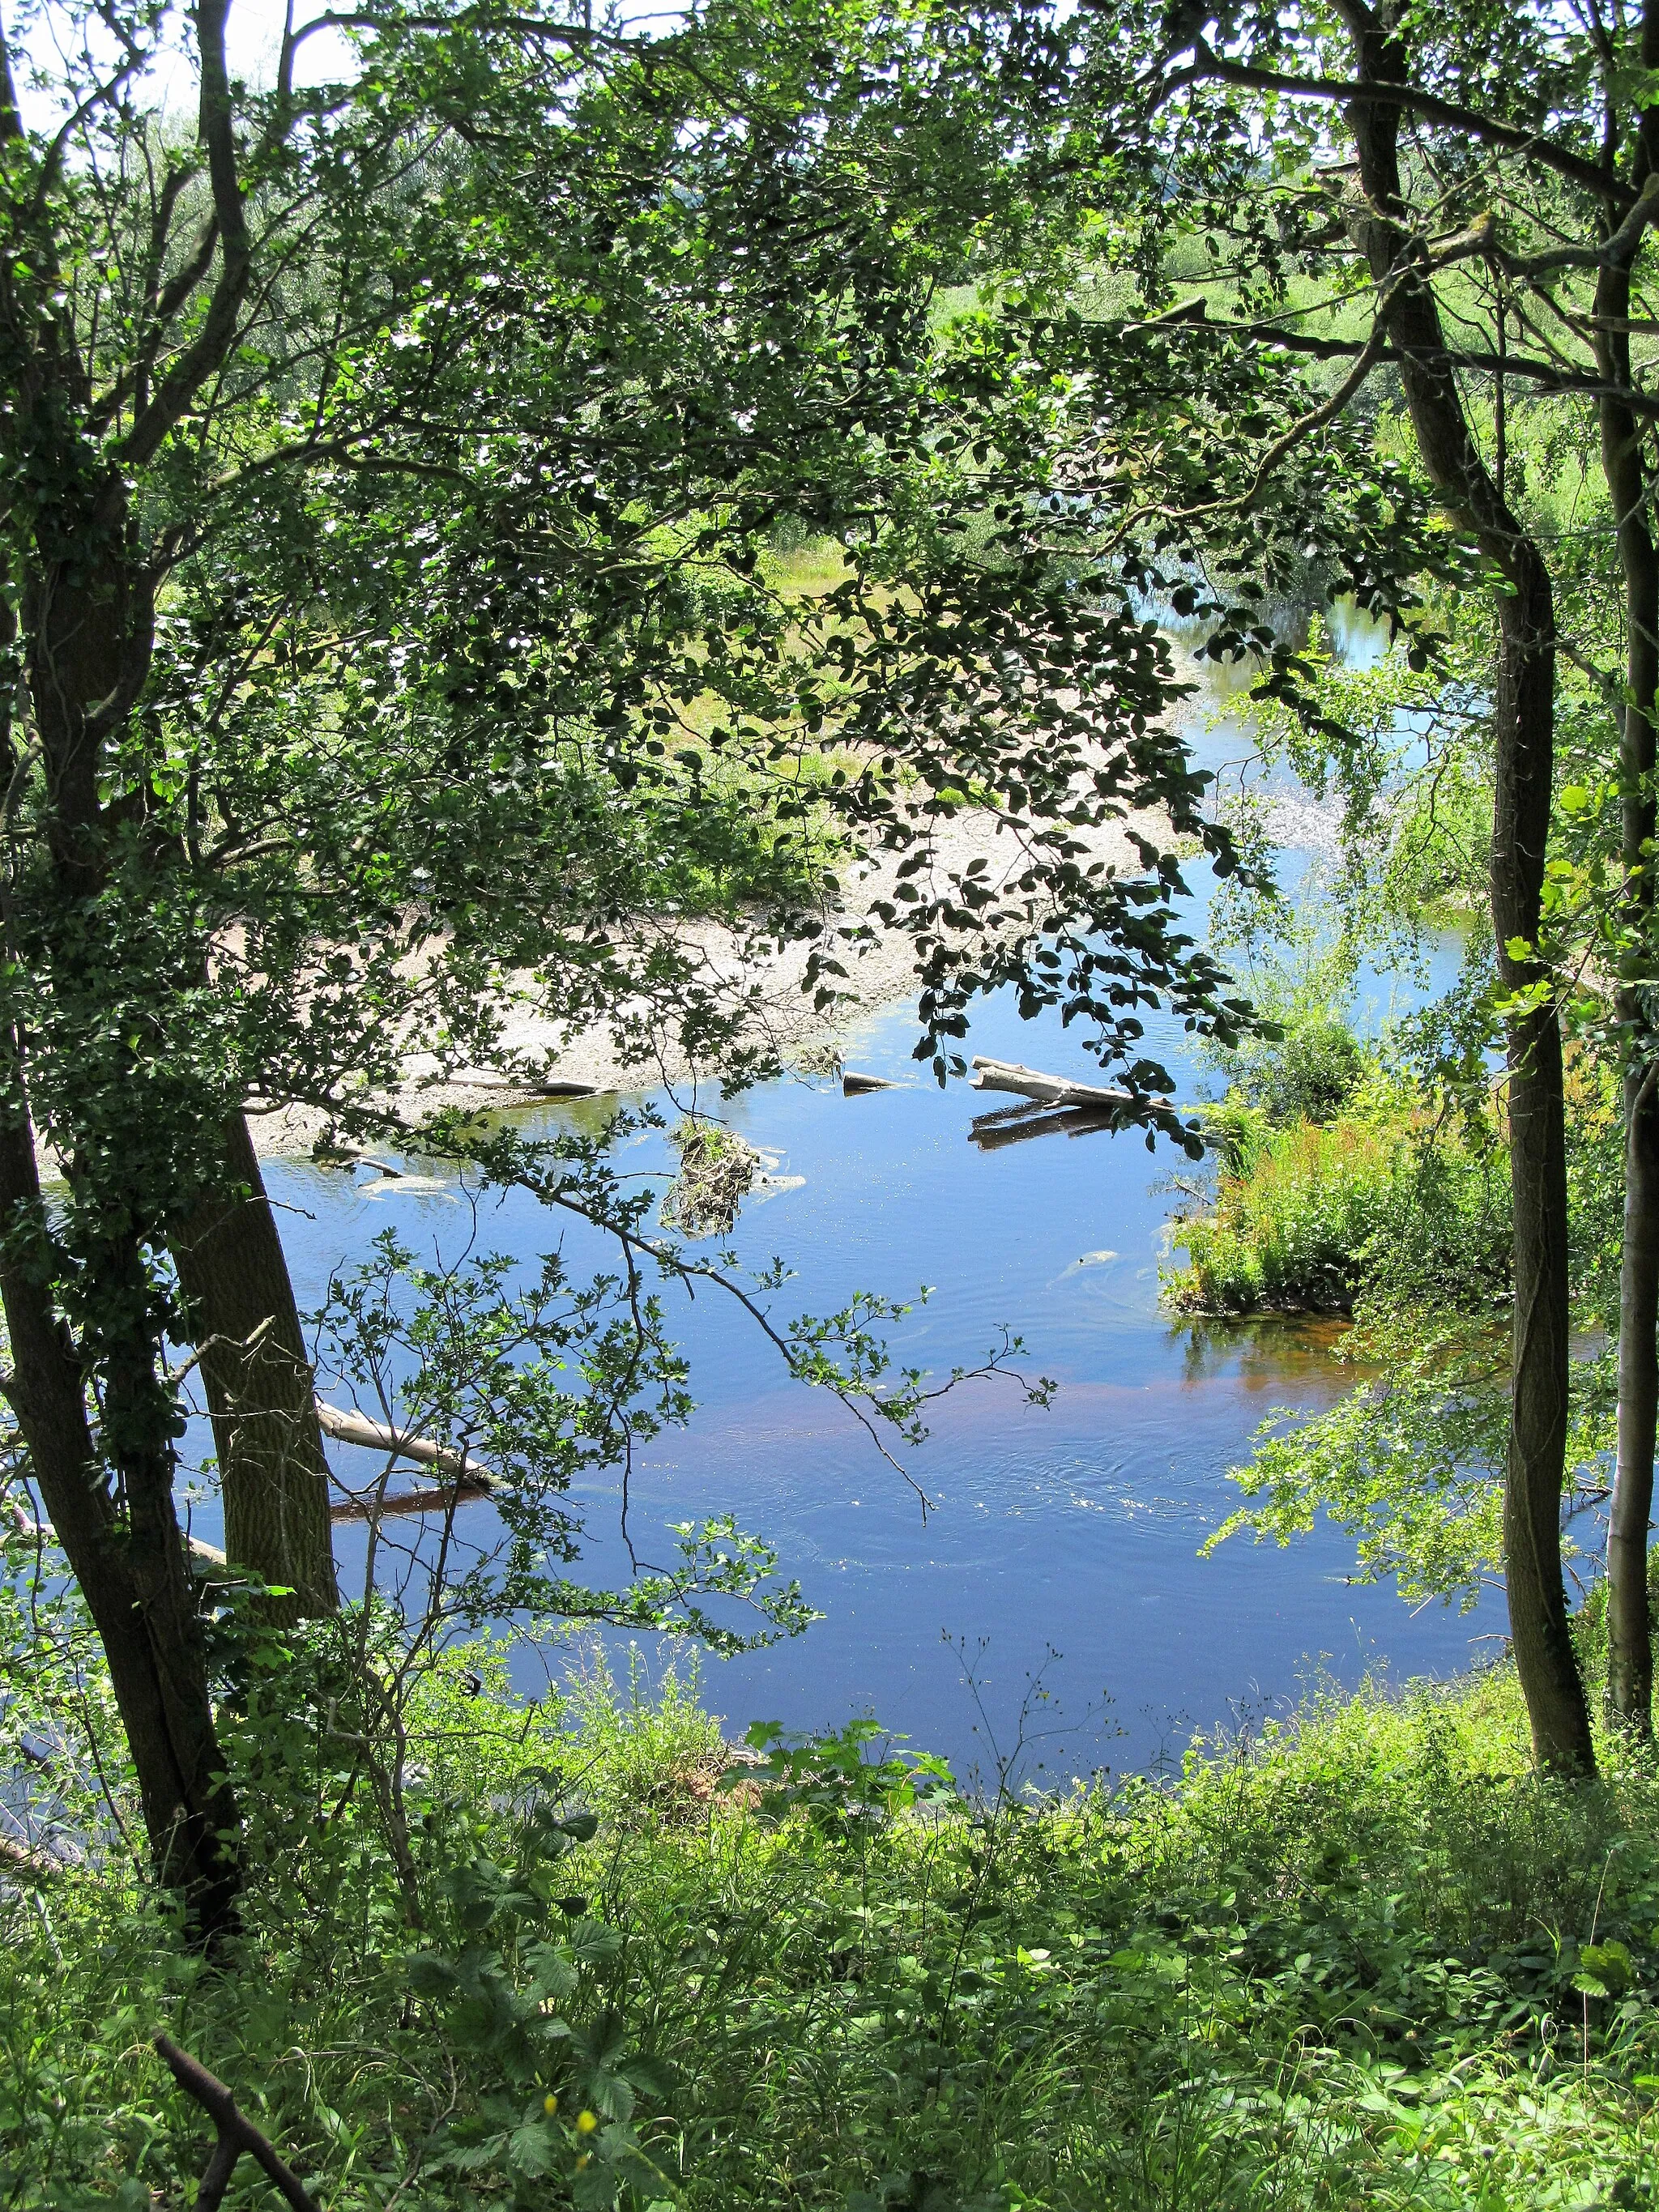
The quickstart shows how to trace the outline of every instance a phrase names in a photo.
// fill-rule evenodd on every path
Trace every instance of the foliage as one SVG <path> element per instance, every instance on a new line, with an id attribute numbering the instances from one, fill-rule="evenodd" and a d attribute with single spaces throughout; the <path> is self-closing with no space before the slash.
<path id="1" fill-rule="evenodd" d="M 1278 1048 L 1242 1054 L 1243 1067 L 1232 1087 L 1247 1105 L 1259 1109 L 1274 1124 L 1301 1121 L 1321 1124 L 1331 1121 L 1351 1100 L 1368 1069 L 1366 1051 L 1344 1024 L 1328 1014 L 1290 1025 Z"/>
<path id="2" fill-rule="evenodd" d="M 1277 1132 L 1235 1112 L 1223 1124 L 1227 1158 L 1213 1216 L 1193 1215 L 1171 1224 L 1170 1243 L 1188 1252 L 1188 1267 L 1165 1279 L 1167 1300 L 1176 1311 L 1241 1313 L 1263 1310 L 1347 1311 L 1364 1278 L 1364 1255 L 1389 1218 L 1401 1146 L 1358 1116 L 1341 1116 L 1327 1127 L 1310 1121 Z"/>
<path id="3" fill-rule="evenodd" d="M 741 1787 L 685 1805 L 653 1789 L 627 1700 L 622 1744 L 598 1703 L 515 1707 L 489 1663 L 481 1695 L 453 1665 L 419 1722 L 422 1928 L 412 1931 L 374 1820 L 301 1824 L 255 1887 L 235 1972 L 214 1972 L 170 1943 L 155 1905 L 115 1869 L 0 1900 L 0 2159 L 20 2212 L 186 2197 L 205 2160 L 206 2130 L 147 2046 L 155 2024 L 206 2053 L 325 2202 L 343 2212 L 574 2201 L 720 2206 L 1188 2207 L 1251 2212 L 1368 2204 L 1522 2212 L 1548 2201 L 1639 2204 L 1659 2175 L 1650 1991 L 1659 1971 L 1659 1808 L 1648 1769 L 1615 1760 L 1601 1785 L 1572 1791 L 1532 1776 L 1514 1680 L 1501 1668 L 1448 1691 L 1319 1692 L 1302 1716 L 1192 1748 L 1178 1778 L 902 1809 L 879 1741 L 865 1780 L 836 1745 L 795 1744 L 787 1756 L 841 1781 L 841 1810 L 811 1796 L 764 1814 Z M 665 1775 L 688 1741 L 684 1698 L 659 1740 Z M 583 1814 L 620 1792 L 637 1796 L 631 1821 Z"/>
<path id="4" fill-rule="evenodd" d="M 1280 1408 L 1258 1430 L 1251 1460 L 1231 1471 L 1247 1500 L 1208 1540 L 1210 1547 L 1245 1529 L 1285 1544 L 1328 1516 L 1355 1536 L 1358 1580 L 1394 1579 L 1408 1602 L 1436 1596 L 1472 1606 L 1484 1584 L 1502 1581 L 1501 1482 L 1509 1418 L 1509 1188 L 1502 1134 L 1484 1115 L 1429 1120 L 1413 1082 L 1376 1079 L 1334 1123 L 1274 1129 L 1251 1109 L 1227 1103 L 1215 1112 L 1230 1148 L 1215 1213 L 1182 1222 L 1171 1236 L 1188 1247 L 1191 1267 L 1166 1278 L 1166 1295 L 1177 1310 L 1248 1311 L 1253 1304 L 1327 1304 L 1355 1317 L 1335 1353 L 1352 1381 L 1339 1402 L 1312 1419 Z M 1623 1136 L 1608 1074 L 1581 1054 L 1569 1066 L 1569 1159 L 1576 1311 L 1587 1337 L 1616 1304 Z M 1603 1494 L 1613 1437 L 1613 1356 L 1595 1340 L 1571 1362 L 1566 1514 L 1570 1519 Z"/>
<path id="5" fill-rule="evenodd" d="M 1362 1083 L 1349 1073 L 1367 1065 L 1359 1048 L 1343 1029 L 1323 1024 L 1290 1034 L 1283 1045 L 1261 1056 L 1254 1077 L 1207 1116 L 1223 1158 L 1214 1212 L 1190 1213 L 1171 1227 L 1170 1242 L 1190 1255 L 1187 1269 L 1165 1275 L 1166 1298 L 1177 1311 L 1242 1313 L 1261 1310 L 1351 1311 L 1366 1304 L 1488 1311 L 1505 1296 L 1509 1253 L 1505 1159 L 1493 1143 L 1474 1150 L 1459 1132 L 1434 1126 L 1412 1086 L 1386 1079 L 1373 1063 Z M 1307 1114 L 1302 1098 L 1326 1099 L 1345 1080 L 1353 1085 L 1334 1117 Z M 1289 1107 L 1285 1119 L 1251 1102 L 1253 1091 Z"/>

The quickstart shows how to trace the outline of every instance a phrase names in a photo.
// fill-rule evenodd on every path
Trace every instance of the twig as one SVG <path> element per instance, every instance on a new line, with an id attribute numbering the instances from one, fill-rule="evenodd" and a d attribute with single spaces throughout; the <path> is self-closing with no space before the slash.
<path id="1" fill-rule="evenodd" d="M 210 1350 L 226 1344 L 242 1352 L 252 1353 L 275 1325 L 276 1316 L 271 1314 L 260 1322 L 246 1339 L 239 1340 L 221 1334 L 211 1335 L 204 1340 L 185 1362 L 176 1368 L 165 1370 L 164 1379 L 169 1387 L 175 1387 L 190 1375 Z"/>
<path id="2" fill-rule="evenodd" d="M 11 1875 L 26 1875 L 42 1880 L 62 1875 L 65 1864 L 47 1853 L 37 1850 L 3 1833 L 0 1833 L 0 1870 Z"/>
<path id="3" fill-rule="evenodd" d="M 198 2188 L 195 2212 L 216 2212 L 238 2159 L 245 2152 L 252 2156 L 278 2188 L 295 2212 L 319 2212 L 319 2208 L 264 2135 L 240 2112 L 228 2088 L 167 2036 L 158 2032 L 153 2044 L 182 2089 L 201 2105 L 216 2124 L 218 2137 Z"/>

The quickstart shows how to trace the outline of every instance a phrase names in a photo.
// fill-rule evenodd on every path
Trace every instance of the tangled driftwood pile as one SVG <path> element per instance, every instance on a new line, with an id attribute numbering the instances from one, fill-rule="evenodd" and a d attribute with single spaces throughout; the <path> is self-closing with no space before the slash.
<path id="1" fill-rule="evenodd" d="M 751 1190 L 763 1167 L 762 1156 L 740 1136 L 720 1123 L 690 1116 L 670 1133 L 680 1158 L 679 1173 L 665 1198 L 660 1210 L 663 1224 L 693 1239 L 731 1234 L 741 1200 Z"/>

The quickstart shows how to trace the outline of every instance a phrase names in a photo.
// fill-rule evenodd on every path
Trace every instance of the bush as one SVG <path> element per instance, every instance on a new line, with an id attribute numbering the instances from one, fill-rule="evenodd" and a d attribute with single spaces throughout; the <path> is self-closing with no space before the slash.
<path id="1" fill-rule="evenodd" d="M 1246 1062 L 1234 1089 L 1245 1103 L 1262 1110 L 1274 1123 L 1330 1122 L 1348 1104 L 1363 1083 L 1372 1063 L 1363 1046 L 1340 1022 L 1321 1016 L 1293 1025 L 1273 1048 Z"/>
<path id="2" fill-rule="evenodd" d="M 1422 1110 L 1413 1091 L 1362 1062 L 1362 1075 L 1345 1109 L 1328 1122 L 1307 1115 L 1283 1125 L 1237 1090 L 1206 1116 L 1221 1169 L 1213 1210 L 1176 1219 L 1170 1243 L 1188 1254 L 1188 1266 L 1164 1275 L 1165 1299 L 1177 1311 L 1235 1315 L 1262 1310 L 1350 1312 L 1362 1303 L 1486 1315 L 1509 1293 L 1510 1236 L 1506 1155 L 1478 1129 L 1437 1127 Z"/>
<path id="3" fill-rule="evenodd" d="M 1176 1310 L 1240 1314 L 1264 1310 L 1346 1311 L 1364 1279 L 1364 1253 L 1392 1211 L 1400 1146 L 1397 1138 L 1346 1118 L 1326 1127 L 1306 1121 L 1281 1132 L 1241 1125 L 1236 1118 L 1228 1133 L 1228 1158 L 1236 1164 L 1224 1168 L 1214 1214 L 1181 1219 L 1171 1230 L 1170 1244 L 1188 1253 L 1188 1267 L 1165 1278 L 1167 1300 Z"/>

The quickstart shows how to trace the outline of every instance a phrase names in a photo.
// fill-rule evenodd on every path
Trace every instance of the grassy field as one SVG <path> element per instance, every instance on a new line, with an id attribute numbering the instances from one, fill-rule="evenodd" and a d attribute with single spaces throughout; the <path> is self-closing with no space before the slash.
<path id="1" fill-rule="evenodd" d="M 237 1954 L 208 1966 L 112 1863 L 7 1895 L 0 1962 L 0 2197 L 11 2207 L 190 2204 L 212 2133 L 149 2049 L 161 2027 L 222 2075 L 331 2211 L 628 2202 L 690 2207 L 992 2208 L 1608 2207 L 1652 2203 L 1658 2182 L 1659 1783 L 1650 1762 L 1624 1761 L 1596 1788 L 1570 1791 L 1530 1776 L 1517 1694 L 1504 1669 L 1448 1687 L 1318 1698 L 1294 1722 L 1191 1750 L 1178 1777 L 1079 1784 L 1065 1797 L 963 1802 L 931 1766 L 857 1734 L 812 1747 L 773 1743 L 732 1789 L 717 1724 L 672 1677 L 651 1697 L 619 1692 L 602 1667 L 534 1708 L 457 1663 L 434 1674 L 411 1719 L 403 1880 L 371 1796 L 295 1746 L 283 1810 L 255 1833 L 260 1875 Z M 270 2202 L 269 2185 L 244 2160 L 227 2203 Z"/>

